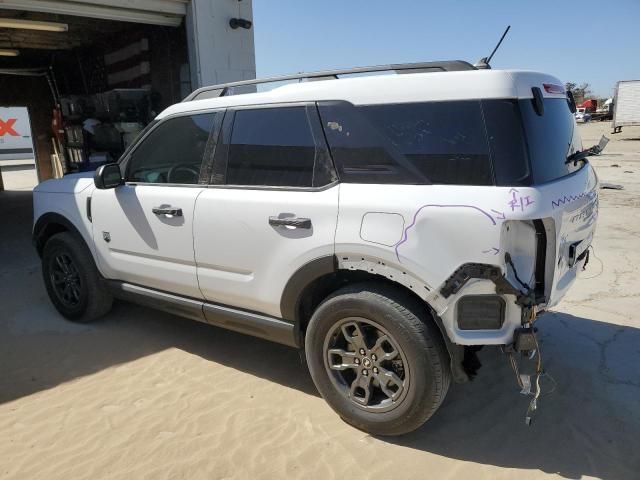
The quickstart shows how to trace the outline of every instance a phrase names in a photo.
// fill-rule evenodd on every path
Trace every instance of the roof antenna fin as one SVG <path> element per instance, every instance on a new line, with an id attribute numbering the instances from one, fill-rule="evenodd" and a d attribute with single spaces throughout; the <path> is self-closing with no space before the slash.
<path id="1" fill-rule="evenodd" d="M 507 34 L 510 29 L 510 24 L 505 30 L 501 37 L 499 41 L 492 52 L 489 57 L 484 57 L 479 60 L 474 66 L 479 69 L 491 69 L 490 62 L 491 60 Z"/>

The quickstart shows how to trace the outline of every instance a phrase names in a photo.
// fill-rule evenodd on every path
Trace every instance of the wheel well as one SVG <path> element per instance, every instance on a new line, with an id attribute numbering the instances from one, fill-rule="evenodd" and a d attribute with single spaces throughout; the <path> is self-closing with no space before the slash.
<path id="1" fill-rule="evenodd" d="M 341 269 L 332 273 L 320 277 L 311 282 L 302 292 L 296 313 L 296 317 L 299 330 L 303 335 L 306 330 L 307 325 L 313 313 L 319 304 L 326 298 L 334 292 L 343 287 L 350 284 L 368 282 L 385 285 L 394 290 L 402 292 L 409 295 L 420 304 L 424 306 L 424 311 L 434 317 L 434 313 L 426 302 L 417 295 L 416 292 L 399 283 L 377 274 L 356 270 L 349 270 Z"/>
<path id="2" fill-rule="evenodd" d="M 69 232 L 75 235 L 85 243 L 84 239 L 75 226 L 66 218 L 61 215 L 54 213 L 46 213 L 38 219 L 33 230 L 33 243 L 40 257 L 42 255 L 45 245 L 50 238 L 58 233 Z"/>
<path id="3" fill-rule="evenodd" d="M 466 347 L 454 344 L 450 340 L 447 335 L 442 322 L 427 302 L 422 299 L 415 291 L 386 277 L 365 271 L 341 269 L 317 278 L 303 289 L 296 310 L 296 323 L 297 333 L 301 345 L 304 345 L 304 337 L 308 323 L 315 310 L 321 302 L 334 292 L 347 285 L 355 283 L 369 282 L 385 286 L 410 297 L 422 309 L 426 317 L 431 318 L 438 328 L 441 337 L 451 358 L 451 367 L 453 379 L 456 383 L 463 383 L 469 380 L 476 372 L 467 368 L 465 359 L 471 352 L 467 352 Z"/>
<path id="4" fill-rule="evenodd" d="M 35 245 L 39 255 L 41 256 L 45 245 L 50 238 L 54 235 L 64 232 L 68 232 L 69 230 L 66 226 L 59 223 L 47 223 L 39 234 L 35 240 Z"/>

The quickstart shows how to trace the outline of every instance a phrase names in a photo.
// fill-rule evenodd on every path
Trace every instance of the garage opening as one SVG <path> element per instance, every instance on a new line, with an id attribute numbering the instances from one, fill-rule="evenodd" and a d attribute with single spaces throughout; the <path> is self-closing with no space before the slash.
<path id="1" fill-rule="evenodd" d="M 93 19 L 80 12 L 76 15 L 38 11 L 0 9 L 0 107 L 19 107 L 28 109 L 31 124 L 36 171 L 38 180 L 61 177 L 64 173 L 94 170 L 97 166 L 115 160 L 159 111 L 185 97 L 191 90 L 186 31 L 180 12 L 186 11 L 186 1 L 164 0 L 175 12 L 167 14 L 137 12 L 140 22 L 109 19 L 118 15 L 92 11 Z M 58 10 L 66 5 L 79 5 L 74 2 L 56 2 Z M 11 188 L 5 175 L 3 188 Z M 25 7 L 36 2 L 18 2 Z M 3 183 L 0 172 L 0 190 Z"/>

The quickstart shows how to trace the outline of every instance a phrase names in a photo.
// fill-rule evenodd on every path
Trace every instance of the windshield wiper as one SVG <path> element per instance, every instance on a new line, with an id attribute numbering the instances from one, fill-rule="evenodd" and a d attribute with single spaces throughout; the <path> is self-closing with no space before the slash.
<path id="1" fill-rule="evenodd" d="M 575 166 L 576 163 L 580 161 L 584 161 L 588 156 L 594 155 L 595 154 L 591 152 L 591 148 L 586 150 L 578 151 L 568 156 L 565 162 L 565 164 L 569 164 L 573 162 Z"/>
<path id="2" fill-rule="evenodd" d="M 603 135 L 600 140 L 598 144 L 593 146 L 588 149 L 580 151 L 575 152 L 567 157 L 565 164 L 574 163 L 576 166 L 578 161 L 584 161 L 588 156 L 599 155 L 605 148 L 609 141 L 607 137 Z"/>

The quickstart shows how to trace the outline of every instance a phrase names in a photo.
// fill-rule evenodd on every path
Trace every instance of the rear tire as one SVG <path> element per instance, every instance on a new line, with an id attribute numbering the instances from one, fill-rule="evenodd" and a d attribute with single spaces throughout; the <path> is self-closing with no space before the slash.
<path id="1" fill-rule="evenodd" d="M 84 242 L 71 233 L 65 232 L 52 236 L 45 244 L 42 257 L 42 269 L 44 281 L 48 295 L 58 312 L 71 321 L 85 323 L 92 321 L 104 315 L 111 309 L 113 300 L 105 282 L 98 271 L 91 253 Z"/>
<path id="2" fill-rule="evenodd" d="M 307 328 L 305 343 L 307 361 L 312 378 L 321 395 L 346 422 L 361 430 L 377 435 L 400 435 L 417 429 L 433 415 L 444 399 L 450 383 L 449 359 L 440 332 L 419 301 L 406 293 L 388 286 L 364 283 L 346 287 L 335 292 L 316 309 Z"/>

